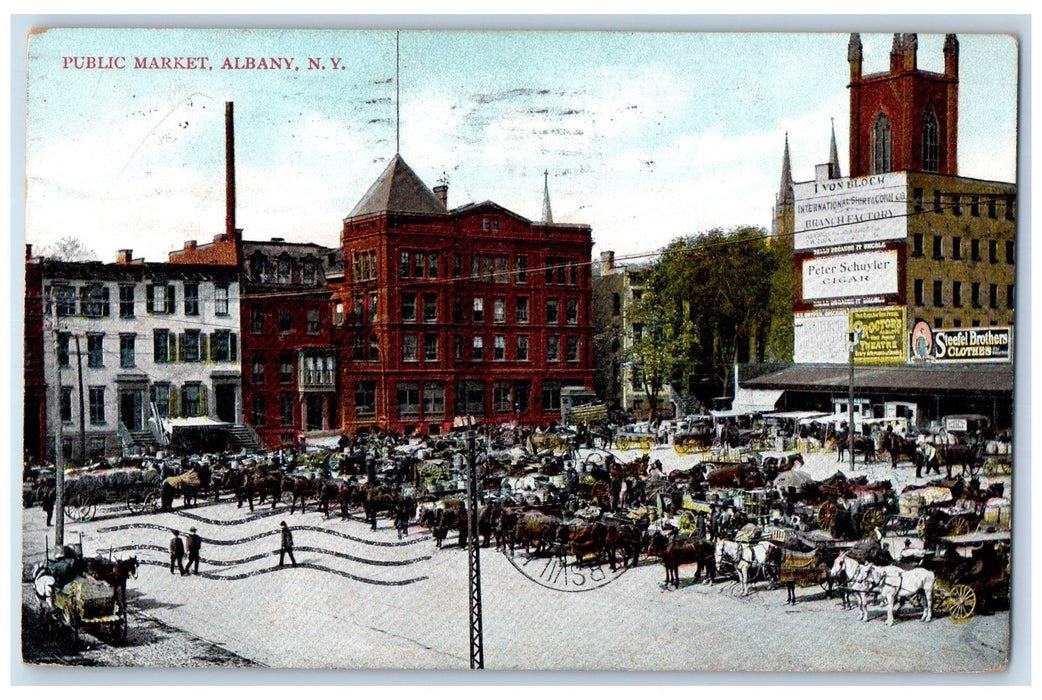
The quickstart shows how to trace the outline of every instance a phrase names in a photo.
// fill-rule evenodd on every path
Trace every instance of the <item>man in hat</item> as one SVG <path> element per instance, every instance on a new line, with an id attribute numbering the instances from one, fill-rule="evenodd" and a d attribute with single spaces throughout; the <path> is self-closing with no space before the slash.
<path id="1" fill-rule="evenodd" d="M 286 522 L 280 522 L 281 530 L 281 543 L 279 567 L 283 567 L 285 555 L 288 555 L 293 567 L 297 567 L 293 552 L 293 541 L 292 534 Z"/>
<path id="2" fill-rule="evenodd" d="M 194 564 L 194 573 L 198 575 L 199 560 L 201 545 L 201 537 L 197 534 L 197 530 L 193 525 L 190 530 L 186 538 L 188 559 L 185 567 L 186 573 L 192 573 L 193 562 Z"/>
<path id="3" fill-rule="evenodd" d="M 170 573 L 174 574 L 174 565 L 176 564 L 181 575 L 184 576 L 186 573 L 183 563 L 183 559 L 185 552 L 184 544 L 177 529 L 173 529 L 171 539 L 169 544 L 170 560 Z"/>

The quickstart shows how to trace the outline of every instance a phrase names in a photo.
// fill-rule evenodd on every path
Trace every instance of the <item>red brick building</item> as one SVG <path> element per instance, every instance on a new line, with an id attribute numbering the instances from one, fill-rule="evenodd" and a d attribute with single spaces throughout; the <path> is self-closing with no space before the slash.
<path id="1" fill-rule="evenodd" d="M 489 201 L 448 209 L 446 185 L 430 190 L 397 154 L 344 222 L 342 241 L 344 266 L 343 277 L 328 276 L 335 310 L 340 309 L 348 321 L 349 345 L 342 350 L 340 405 L 343 429 L 350 431 L 371 427 L 411 432 L 441 432 L 467 416 L 479 422 L 542 424 L 560 420 L 561 388 L 571 386 L 592 387 L 591 328 L 591 230 L 588 225 L 554 224 L 546 201 L 543 222 L 534 222 Z"/>

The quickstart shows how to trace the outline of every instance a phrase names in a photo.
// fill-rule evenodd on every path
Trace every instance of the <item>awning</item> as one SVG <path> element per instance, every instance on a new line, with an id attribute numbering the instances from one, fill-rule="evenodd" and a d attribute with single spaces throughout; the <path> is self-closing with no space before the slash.
<path id="1" fill-rule="evenodd" d="M 1014 381 L 1014 367 L 1012 362 L 995 363 L 910 365 L 873 367 L 859 366 L 855 368 L 855 386 L 858 391 L 886 391 L 933 395 L 940 393 L 955 395 L 982 395 L 993 396 L 1012 393 Z M 781 370 L 744 381 L 745 386 L 757 389 L 785 389 L 804 392 L 834 393 L 848 390 L 850 385 L 849 365 L 825 365 L 797 364 Z"/>
<path id="2" fill-rule="evenodd" d="M 770 418 L 793 419 L 798 420 L 802 422 L 809 419 L 817 418 L 829 415 L 828 413 L 817 411 L 788 411 L 786 412 L 774 412 L 762 414 L 764 418 Z"/>
<path id="3" fill-rule="evenodd" d="M 769 412 L 774 410 L 784 391 L 780 389 L 749 389 L 739 385 L 732 407 L 732 411 L 757 412 Z"/>

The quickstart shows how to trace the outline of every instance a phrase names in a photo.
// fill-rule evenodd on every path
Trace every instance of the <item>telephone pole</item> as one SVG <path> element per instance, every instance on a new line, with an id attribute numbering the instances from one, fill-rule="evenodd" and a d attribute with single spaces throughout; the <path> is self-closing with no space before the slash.
<path id="1" fill-rule="evenodd" d="M 484 669 L 483 652 L 482 614 L 480 572 L 480 539 L 478 531 L 478 481 L 477 476 L 474 434 L 472 430 L 468 436 L 468 475 L 467 502 L 469 604 L 470 622 L 469 626 L 470 640 L 470 669 Z"/>
<path id="2" fill-rule="evenodd" d="M 62 402 L 62 361 L 60 343 L 60 327 L 58 319 L 57 301 L 52 296 L 51 300 L 54 310 L 54 330 L 55 352 L 57 371 L 57 384 L 55 388 L 57 411 L 55 450 L 55 506 L 56 511 L 55 520 L 55 547 L 60 550 L 64 545 L 64 495 L 65 487 L 64 471 L 65 467 L 62 452 L 63 435 Z M 66 359 L 69 353 L 66 347 Z"/>

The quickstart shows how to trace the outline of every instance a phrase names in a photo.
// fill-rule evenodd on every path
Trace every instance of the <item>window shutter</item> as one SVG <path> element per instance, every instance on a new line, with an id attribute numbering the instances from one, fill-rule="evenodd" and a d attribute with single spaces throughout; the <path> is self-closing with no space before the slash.
<path id="1" fill-rule="evenodd" d="M 154 297 L 155 285 L 147 285 L 146 294 L 146 311 L 149 315 L 154 313 Z"/>
<path id="2" fill-rule="evenodd" d="M 186 334 L 183 333 L 179 334 L 178 346 L 178 361 L 183 363 L 185 360 Z"/>
<path id="3" fill-rule="evenodd" d="M 160 354 L 159 345 L 166 342 L 166 339 L 162 336 L 158 330 L 154 330 L 154 357 L 153 359 L 155 363 L 160 363 Z"/>
<path id="4" fill-rule="evenodd" d="M 168 343 L 168 362 L 177 362 L 177 335 L 169 331 L 167 335 Z"/>
<path id="5" fill-rule="evenodd" d="M 187 411 L 188 404 L 187 393 L 187 386 L 183 386 L 181 389 L 181 407 L 182 411 Z M 186 415 L 182 417 L 191 417 Z"/>
<path id="6" fill-rule="evenodd" d="M 169 392 L 169 417 L 174 418 L 179 417 L 178 410 L 179 407 L 178 402 L 178 397 L 179 393 L 178 389 L 175 385 L 171 385 Z"/>
<path id="7" fill-rule="evenodd" d="M 204 333 L 199 333 L 199 358 L 200 362 L 207 362 L 208 358 L 208 343 L 209 335 Z"/>
<path id="8" fill-rule="evenodd" d="M 229 340 L 229 346 L 230 350 L 229 355 L 229 360 L 232 362 L 238 362 L 237 347 L 237 334 L 233 333 L 230 333 Z"/>
<path id="9" fill-rule="evenodd" d="M 106 316 L 106 317 L 110 315 L 110 292 L 109 287 L 105 286 L 101 288 L 102 294 L 102 301 L 103 303 L 101 308 L 102 316 Z"/>
<path id="10" fill-rule="evenodd" d="M 208 416 L 208 397 L 209 391 L 207 386 L 200 386 L 200 413 L 199 415 L 204 417 Z"/>
<path id="11" fill-rule="evenodd" d="M 166 304 L 165 313 L 174 313 L 175 309 L 175 287 L 172 285 L 166 285 Z"/>

